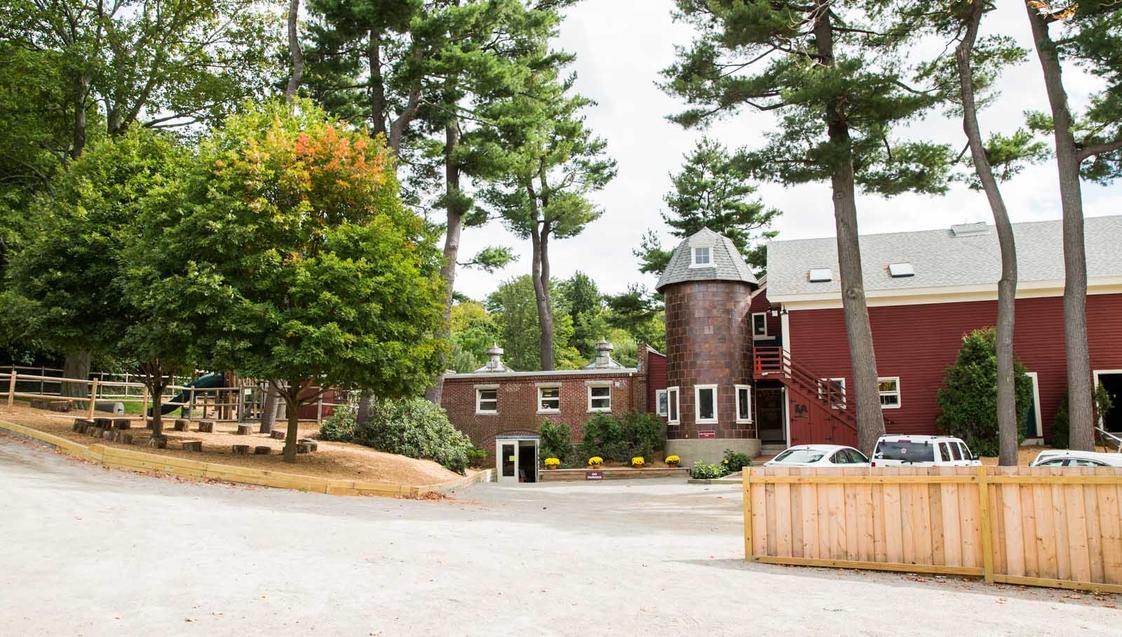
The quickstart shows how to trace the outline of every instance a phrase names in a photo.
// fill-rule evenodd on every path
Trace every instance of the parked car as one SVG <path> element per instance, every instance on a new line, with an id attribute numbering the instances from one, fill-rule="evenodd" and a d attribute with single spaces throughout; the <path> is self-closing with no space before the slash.
<path id="1" fill-rule="evenodd" d="M 1034 460 L 1030 463 L 1029 467 L 1122 467 L 1122 453 L 1109 453 L 1066 450 L 1049 450 L 1040 452 Z"/>
<path id="2" fill-rule="evenodd" d="M 874 467 L 909 466 L 981 466 L 980 460 L 961 439 L 944 436 L 916 435 L 886 435 L 879 438 L 875 447 L 871 464 Z"/>
<path id="3" fill-rule="evenodd" d="M 763 466 L 794 467 L 869 467 L 869 459 L 858 450 L 847 446 L 819 444 L 793 446 L 780 453 Z"/>

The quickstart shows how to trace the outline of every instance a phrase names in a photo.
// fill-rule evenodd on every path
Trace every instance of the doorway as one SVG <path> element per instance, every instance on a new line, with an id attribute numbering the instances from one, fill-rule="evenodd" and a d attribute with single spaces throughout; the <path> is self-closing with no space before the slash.
<path id="1" fill-rule="evenodd" d="M 1107 432 L 1122 432 L 1122 370 L 1100 370 L 1094 372 L 1095 386 L 1101 385 L 1111 399 L 1112 408 L 1104 414 L 1098 414 L 1101 425 Z"/>
<path id="2" fill-rule="evenodd" d="M 537 482 L 538 474 L 538 453 L 539 441 L 538 437 L 511 436 L 496 438 L 496 470 L 499 483 L 528 483 Z"/>
<path id="3" fill-rule="evenodd" d="M 1043 437 L 1043 431 L 1041 419 L 1039 381 L 1039 376 L 1037 372 L 1026 372 L 1026 375 L 1031 379 L 1033 392 L 1031 402 L 1025 408 L 1025 415 L 1022 433 L 1025 439 L 1039 438 Z"/>
<path id="4" fill-rule="evenodd" d="M 762 387 L 757 385 L 755 389 L 757 426 L 758 432 L 757 434 L 763 444 L 786 444 L 784 408 L 784 391 L 782 387 Z"/>

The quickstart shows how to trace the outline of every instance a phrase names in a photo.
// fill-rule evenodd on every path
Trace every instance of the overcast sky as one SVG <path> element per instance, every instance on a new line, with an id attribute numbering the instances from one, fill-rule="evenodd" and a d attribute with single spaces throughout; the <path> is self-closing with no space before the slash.
<path id="1" fill-rule="evenodd" d="M 684 45 L 692 39 L 692 28 L 672 20 L 672 0 L 586 0 L 568 11 L 557 45 L 576 54 L 577 91 L 598 103 L 588 111 L 589 126 L 608 142 L 608 152 L 618 163 L 618 177 L 593 199 L 603 208 L 603 216 L 577 237 L 551 243 L 552 274 L 559 280 L 579 270 L 591 276 L 606 293 L 621 292 L 634 281 L 653 289 L 655 277 L 639 273 L 632 251 L 648 227 L 662 235 L 666 247 L 675 245 L 661 220 L 663 196 L 670 187 L 670 173 L 679 171 L 682 159 L 704 132 L 682 129 L 664 118 L 682 108 L 682 104 L 657 88 L 660 71 L 673 61 L 675 44 Z M 983 194 L 958 186 L 944 197 L 905 195 L 889 199 L 858 195 L 859 222 L 862 234 L 940 228 L 964 221 L 993 221 Z M 758 193 L 767 204 L 783 211 L 775 226 L 781 239 L 835 236 L 828 184 L 809 184 L 790 188 L 761 183 Z M 1026 62 L 1004 76 L 1001 101 L 980 115 L 983 130 L 1011 132 L 1021 124 L 1023 110 L 1048 110 L 1038 63 L 1033 52 Z M 459 292 L 481 300 L 502 281 L 530 272 L 529 242 L 514 237 L 495 221 L 484 228 L 465 230 L 460 254 L 467 258 L 486 245 L 501 244 L 514 248 L 520 259 L 494 275 L 462 269 L 455 284 Z M 1014 222 L 1060 218 L 1055 165 L 1049 162 L 1029 168 L 1002 188 Z M 708 133 L 731 148 L 760 145 L 773 120 L 766 115 L 745 111 L 712 127 Z M 1015 36 L 1027 48 L 1031 48 L 1027 20 L 1021 2 L 1000 2 L 998 13 L 988 19 L 986 28 Z M 1122 183 L 1106 187 L 1084 184 L 1085 215 L 1122 214 Z M 956 146 L 965 143 L 960 124 L 936 116 L 916 125 L 913 134 L 930 136 Z M 1071 71 L 1064 76 L 1073 105 L 1083 104 L 1088 93 L 1096 88 L 1096 80 Z"/>

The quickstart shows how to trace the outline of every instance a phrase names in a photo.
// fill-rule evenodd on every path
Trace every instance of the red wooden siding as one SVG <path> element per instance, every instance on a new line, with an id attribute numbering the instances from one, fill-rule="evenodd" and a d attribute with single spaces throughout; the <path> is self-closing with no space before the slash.
<path id="1" fill-rule="evenodd" d="M 965 332 L 996 323 L 996 301 L 984 301 L 878 307 L 869 308 L 880 377 L 900 376 L 901 408 L 885 410 L 885 416 L 893 421 L 889 432 L 924 434 L 935 433 L 935 421 L 940 412 L 935 399 L 946 368 L 954 363 Z M 1046 436 L 1061 399 L 1066 391 L 1062 298 L 1018 299 L 1016 306 L 1016 331 L 1014 345 L 1018 357 L 1028 371 L 1038 372 L 1043 427 Z M 794 310 L 789 314 L 790 350 L 795 361 L 823 377 L 844 377 L 852 400 L 853 383 L 842 310 Z M 1089 349 L 1093 369 L 1122 369 L 1122 295 L 1090 295 L 1087 300 Z"/>
<path id="2" fill-rule="evenodd" d="M 767 293 L 766 288 L 754 296 L 750 305 L 750 313 L 767 312 L 767 320 L 769 340 L 762 341 L 765 343 L 772 344 L 777 343 L 781 333 L 781 319 L 777 316 L 772 316 L 771 311 L 771 305 L 767 297 Z"/>
<path id="3" fill-rule="evenodd" d="M 667 363 L 666 356 L 652 351 L 647 351 L 647 367 L 646 371 L 647 381 L 647 398 L 646 407 L 648 412 L 657 413 L 658 405 L 655 398 L 656 392 L 667 388 Z"/>

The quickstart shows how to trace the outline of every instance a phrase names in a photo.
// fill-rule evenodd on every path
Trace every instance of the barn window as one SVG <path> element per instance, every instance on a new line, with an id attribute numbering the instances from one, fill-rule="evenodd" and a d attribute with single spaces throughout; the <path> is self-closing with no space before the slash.
<path id="1" fill-rule="evenodd" d="M 708 267 L 712 265 L 711 255 L 711 251 L 709 247 L 694 247 L 692 250 L 692 258 L 691 267 Z"/>
<path id="2" fill-rule="evenodd" d="M 554 386 L 538 386 L 538 413 L 555 413 L 560 411 L 560 386 L 552 385 Z"/>
<path id="3" fill-rule="evenodd" d="M 679 401 L 680 392 L 679 387 L 675 386 L 667 388 L 666 392 L 667 396 L 667 414 L 668 424 L 677 425 L 680 421 L 680 399 Z"/>
<path id="4" fill-rule="evenodd" d="M 655 394 L 656 412 L 658 416 L 667 417 L 669 409 L 668 400 L 668 391 L 664 389 L 662 390 L 656 390 Z"/>
<path id="5" fill-rule="evenodd" d="M 735 385 L 736 395 L 736 423 L 751 423 L 753 419 L 751 405 L 751 388 L 747 385 Z"/>
<path id="6" fill-rule="evenodd" d="M 588 385 L 588 412 L 611 412 L 611 384 Z"/>
<path id="7" fill-rule="evenodd" d="M 497 403 L 498 387 L 476 387 L 476 414 L 498 414 Z"/>
<path id="8" fill-rule="evenodd" d="M 757 340 L 765 339 L 769 338 L 766 312 L 752 313 L 752 326 L 753 338 Z"/>
<path id="9" fill-rule="evenodd" d="M 878 387 L 880 403 L 883 409 L 889 409 L 900 408 L 901 402 L 900 381 L 899 377 L 883 377 L 878 379 Z"/>
<path id="10" fill-rule="evenodd" d="M 709 424 L 718 422 L 717 395 L 717 385 L 699 385 L 695 387 L 695 421 L 699 424 Z"/>

